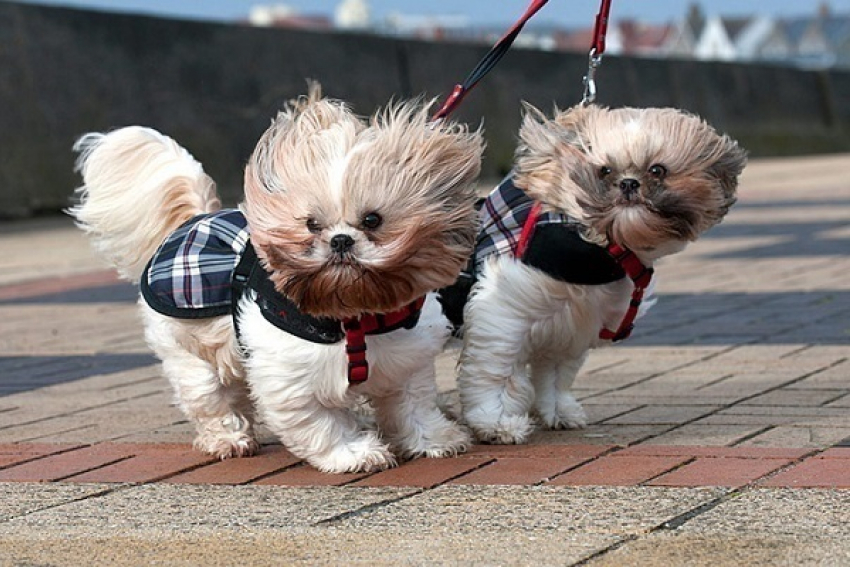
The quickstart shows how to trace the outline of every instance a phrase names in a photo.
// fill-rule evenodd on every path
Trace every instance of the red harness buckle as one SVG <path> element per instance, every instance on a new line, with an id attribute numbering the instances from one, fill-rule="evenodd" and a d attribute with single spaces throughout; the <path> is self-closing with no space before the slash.
<path id="1" fill-rule="evenodd" d="M 351 318 L 343 320 L 343 327 L 345 331 L 346 353 L 348 360 L 348 380 L 350 385 L 356 385 L 365 382 L 369 375 L 369 366 L 366 356 L 367 348 L 365 336 L 370 333 L 399 324 L 420 311 L 426 298 L 422 297 L 396 311 L 384 314 L 367 314 L 357 318 Z"/>

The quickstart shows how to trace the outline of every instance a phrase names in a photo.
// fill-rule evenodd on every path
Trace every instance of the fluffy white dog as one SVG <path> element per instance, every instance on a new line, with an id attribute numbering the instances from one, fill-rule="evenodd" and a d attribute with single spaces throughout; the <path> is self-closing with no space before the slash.
<path id="1" fill-rule="evenodd" d="M 180 408 L 197 428 L 196 448 L 221 458 L 250 455 L 259 449 L 253 431 L 256 413 L 293 453 L 326 472 L 371 471 L 393 466 L 397 455 L 443 457 L 466 450 L 469 435 L 437 409 L 434 359 L 443 347 L 450 327 L 431 291 L 453 282 L 471 252 L 475 235 L 474 188 L 483 149 L 481 134 L 453 124 L 428 124 L 428 106 L 413 102 L 394 105 L 367 121 L 356 117 L 343 103 L 323 98 L 316 86 L 308 94 L 284 108 L 261 138 L 245 170 L 245 199 L 239 209 L 221 210 L 214 184 L 188 152 L 171 139 L 149 128 L 131 127 L 83 136 L 75 147 L 84 184 L 78 191 L 81 202 L 70 211 L 101 253 L 128 279 L 142 284 L 140 304 L 148 343 L 160 358 Z M 377 431 L 361 425 L 353 408 L 365 395 L 375 408 Z"/>
<path id="2" fill-rule="evenodd" d="M 661 257 L 677 252 L 721 220 L 735 200 L 738 177 L 746 163 L 746 153 L 730 138 L 719 134 L 698 117 L 673 109 L 608 109 L 595 106 L 579 106 L 548 118 L 529 106 L 523 122 L 514 173 L 489 196 L 481 210 L 482 227 L 475 254 L 477 278 L 464 313 L 464 347 L 461 354 L 458 380 L 464 418 L 480 440 L 492 443 L 524 443 L 535 427 L 535 416 L 546 428 L 581 428 L 587 423 L 584 411 L 569 390 L 590 348 L 628 337 L 633 321 L 648 303 L 640 303 L 652 277 L 652 265 Z"/>

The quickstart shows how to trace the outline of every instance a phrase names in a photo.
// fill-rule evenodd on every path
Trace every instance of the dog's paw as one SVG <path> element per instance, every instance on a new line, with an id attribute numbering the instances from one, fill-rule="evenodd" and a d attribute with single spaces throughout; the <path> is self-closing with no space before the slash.
<path id="1" fill-rule="evenodd" d="M 561 393 L 553 403 L 538 403 L 537 412 L 540 420 L 543 426 L 549 429 L 557 430 L 570 429 L 580 429 L 586 427 L 587 423 L 587 416 L 581 404 L 570 394 L 566 393 Z"/>
<path id="2" fill-rule="evenodd" d="M 415 444 L 406 447 L 399 443 L 400 447 L 399 452 L 403 458 L 413 458 L 421 456 L 432 458 L 454 457 L 467 451 L 472 442 L 469 432 L 461 426 L 446 419 L 439 428 L 435 428 L 421 435 Z"/>
<path id="3" fill-rule="evenodd" d="M 467 421 L 472 429 L 476 438 L 483 443 L 492 444 L 524 444 L 535 428 L 535 421 L 527 414 L 519 414 L 521 415 L 502 416 L 495 422 L 488 422 L 480 420 L 474 420 L 467 416 Z"/>
<path id="4" fill-rule="evenodd" d="M 362 435 L 356 440 L 341 444 L 333 448 L 322 455 L 307 456 L 307 461 L 322 472 L 332 473 L 375 472 L 395 467 L 397 463 L 395 457 L 386 445 L 381 442 L 374 433 L 370 432 Z"/>
<path id="5" fill-rule="evenodd" d="M 234 433 L 230 434 L 220 434 L 216 436 L 210 435 L 202 435 L 197 437 L 194 442 L 194 448 L 223 460 L 236 457 L 249 457 L 255 454 L 259 451 L 260 447 L 259 443 L 251 436 L 243 433 Z"/>
<path id="6" fill-rule="evenodd" d="M 222 459 L 237 457 L 248 457 L 257 453 L 261 447 L 253 435 L 253 429 L 250 421 L 243 416 L 231 414 L 221 418 L 211 418 L 199 421 L 197 425 L 199 433 L 194 442 L 194 447 L 199 450 Z"/>

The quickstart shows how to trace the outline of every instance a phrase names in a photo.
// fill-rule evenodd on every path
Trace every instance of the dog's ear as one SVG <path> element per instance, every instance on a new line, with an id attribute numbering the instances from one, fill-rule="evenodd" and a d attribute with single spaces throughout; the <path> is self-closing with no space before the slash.
<path id="1" fill-rule="evenodd" d="M 520 132 L 520 142 L 517 149 L 515 163 L 515 183 L 532 197 L 560 208 L 564 206 L 557 194 L 575 193 L 581 189 L 573 178 L 576 173 L 584 171 L 587 167 L 587 155 L 588 143 L 584 133 L 591 118 L 588 111 L 581 106 L 564 111 L 555 110 L 555 119 L 548 119 L 541 111 L 529 104 L 524 103 L 524 116 Z"/>
<path id="2" fill-rule="evenodd" d="M 737 201 L 736 193 L 739 178 L 747 162 L 747 153 L 736 141 L 723 134 L 720 142 L 721 146 L 716 159 L 709 169 L 710 174 L 716 178 L 725 199 L 723 214 Z"/>

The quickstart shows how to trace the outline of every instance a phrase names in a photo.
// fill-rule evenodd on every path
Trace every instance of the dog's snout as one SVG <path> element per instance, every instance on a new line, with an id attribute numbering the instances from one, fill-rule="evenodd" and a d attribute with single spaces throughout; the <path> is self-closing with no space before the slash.
<path id="1" fill-rule="evenodd" d="M 354 239 L 349 234 L 335 234 L 330 240 L 330 247 L 333 252 L 340 254 L 349 250 L 355 243 Z"/>
<path id="2" fill-rule="evenodd" d="M 620 181 L 619 187 L 622 192 L 627 195 L 636 193 L 640 187 L 640 183 L 637 179 L 631 178 L 627 178 Z"/>

